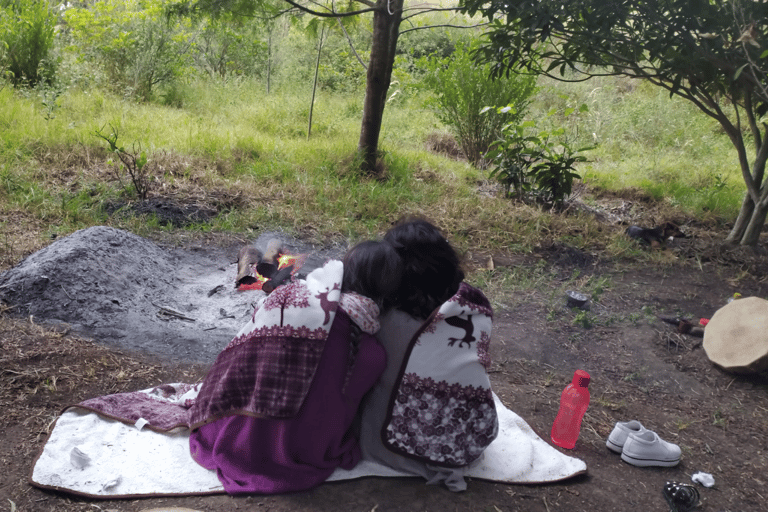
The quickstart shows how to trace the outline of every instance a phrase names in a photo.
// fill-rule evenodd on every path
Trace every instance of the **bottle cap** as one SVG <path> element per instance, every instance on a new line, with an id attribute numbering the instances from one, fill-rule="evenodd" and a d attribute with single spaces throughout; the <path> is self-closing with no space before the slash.
<path id="1" fill-rule="evenodd" d="M 587 388 L 590 381 L 590 375 L 586 371 L 582 370 L 575 371 L 572 383 L 577 386 Z"/>

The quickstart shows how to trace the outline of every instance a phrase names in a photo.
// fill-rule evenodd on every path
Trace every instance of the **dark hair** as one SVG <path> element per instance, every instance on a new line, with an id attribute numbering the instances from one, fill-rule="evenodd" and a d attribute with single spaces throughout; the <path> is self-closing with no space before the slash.
<path id="1" fill-rule="evenodd" d="M 403 260 L 403 275 L 402 284 L 396 296 L 395 307 L 404 311 L 417 318 L 426 319 L 433 311 L 457 292 L 460 284 L 464 279 L 464 273 L 461 268 L 458 255 L 439 229 L 423 218 L 408 218 L 399 222 L 386 233 L 383 240 L 392 245 Z"/>
<path id="2" fill-rule="evenodd" d="M 388 308 L 392 301 L 393 297 L 400 285 L 403 271 L 401 258 L 392 246 L 386 243 L 378 241 L 364 241 L 351 248 L 346 254 L 343 261 L 344 265 L 342 284 L 342 292 L 355 292 L 372 299 L 378 304 L 381 310 Z"/>

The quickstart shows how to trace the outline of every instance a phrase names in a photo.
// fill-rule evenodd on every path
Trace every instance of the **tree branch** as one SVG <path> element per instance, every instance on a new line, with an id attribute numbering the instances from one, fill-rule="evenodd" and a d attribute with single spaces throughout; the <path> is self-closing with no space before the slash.
<path id="1" fill-rule="evenodd" d="M 367 0 L 354 0 L 360 3 L 370 6 L 370 8 L 346 12 L 338 12 L 332 9 L 327 12 L 316 11 L 300 4 L 293 0 L 282 0 L 284 1 L 300 11 L 320 17 L 331 18 L 336 18 L 353 16 L 378 10 L 378 7 Z"/>
<path id="2" fill-rule="evenodd" d="M 400 30 L 400 35 L 410 32 L 418 30 L 426 29 L 439 28 L 452 28 L 463 29 L 476 28 L 488 25 L 490 23 L 485 23 L 476 25 L 469 26 L 457 25 L 445 24 L 441 24 L 418 27 L 414 27 L 404 30 Z"/>
<path id="3" fill-rule="evenodd" d="M 404 7 L 403 12 L 417 11 L 415 13 L 407 16 L 403 16 L 402 20 L 405 21 L 411 18 L 422 14 L 428 12 L 442 12 L 449 11 L 457 12 L 460 10 L 459 7 L 448 8 L 444 8 L 426 7 L 424 5 L 405 8 Z"/>
<path id="4" fill-rule="evenodd" d="M 366 65 L 357 52 L 355 48 L 352 40 L 345 28 L 340 18 L 337 18 L 337 21 L 342 31 L 347 39 L 349 46 L 356 58 L 363 68 L 367 70 L 367 66 Z"/>

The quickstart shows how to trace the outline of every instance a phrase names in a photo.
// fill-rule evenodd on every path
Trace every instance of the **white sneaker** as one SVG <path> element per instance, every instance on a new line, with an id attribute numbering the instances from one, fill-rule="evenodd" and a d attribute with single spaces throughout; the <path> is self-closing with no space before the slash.
<path id="1" fill-rule="evenodd" d="M 641 423 L 635 420 L 632 420 L 628 422 L 617 422 L 606 443 L 607 448 L 617 453 L 621 453 L 629 434 L 634 433 L 641 433 L 646 431 L 646 430 Z"/>
<path id="2" fill-rule="evenodd" d="M 654 431 L 646 430 L 645 432 L 639 433 L 630 433 L 627 438 L 622 450 L 621 459 L 628 463 L 637 466 L 659 466 L 670 467 L 678 464 L 681 456 L 681 451 L 678 445 L 664 441 Z"/>

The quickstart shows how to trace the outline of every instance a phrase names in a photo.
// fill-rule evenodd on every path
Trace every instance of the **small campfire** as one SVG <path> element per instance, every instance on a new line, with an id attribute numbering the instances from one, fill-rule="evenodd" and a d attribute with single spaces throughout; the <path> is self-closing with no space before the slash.
<path id="1" fill-rule="evenodd" d="M 302 266 L 306 258 L 304 254 L 290 254 L 278 239 L 271 239 L 264 253 L 252 246 L 244 246 L 238 253 L 238 272 L 235 282 L 235 287 L 238 291 L 253 290 L 262 290 L 269 293 L 278 286 L 288 281 Z"/>

